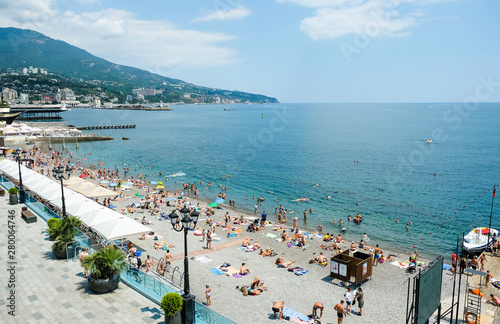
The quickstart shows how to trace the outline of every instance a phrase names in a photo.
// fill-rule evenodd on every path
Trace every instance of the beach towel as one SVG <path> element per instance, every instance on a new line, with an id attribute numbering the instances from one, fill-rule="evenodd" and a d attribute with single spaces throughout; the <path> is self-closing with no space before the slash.
<path id="1" fill-rule="evenodd" d="M 242 278 L 250 274 L 247 273 L 243 274 L 243 275 L 239 273 L 235 273 L 237 274 L 233 274 L 232 277 L 237 278 Z"/>
<path id="2" fill-rule="evenodd" d="M 294 271 L 295 275 L 303 275 L 307 273 L 309 271 L 307 270 L 303 269 L 295 272 Z"/>
<path id="3" fill-rule="evenodd" d="M 223 268 L 219 267 L 218 269 L 222 271 L 228 276 L 232 276 L 234 274 L 239 273 L 239 270 L 233 267 L 229 266 L 230 267 L 225 267 Z"/>
<path id="4" fill-rule="evenodd" d="M 208 263 L 213 261 L 214 260 L 207 257 L 201 256 L 198 257 L 193 257 L 195 261 L 197 261 L 203 263 Z"/>
<path id="5" fill-rule="evenodd" d="M 217 275 L 221 275 L 225 273 L 224 272 L 216 268 L 211 268 L 213 269 L 209 269 L 210 271 Z"/>
<path id="6" fill-rule="evenodd" d="M 277 235 L 269 233 L 264 233 L 263 235 L 269 238 L 276 238 L 277 236 Z"/>
<path id="7" fill-rule="evenodd" d="M 443 262 L 443 270 L 451 270 L 451 266 L 447 264 L 444 264 Z"/>
<path id="8" fill-rule="evenodd" d="M 310 318 L 290 308 L 286 307 L 284 307 L 283 310 L 283 316 L 285 317 L 289 316 L 290 320 L 294 319 L 298 319 L 302 321 L 306 322 L 310 320 Z"/>

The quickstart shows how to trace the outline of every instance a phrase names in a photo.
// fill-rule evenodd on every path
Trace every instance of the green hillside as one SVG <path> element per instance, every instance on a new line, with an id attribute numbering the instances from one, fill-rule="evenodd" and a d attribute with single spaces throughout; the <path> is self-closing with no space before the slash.
<path id="1" fill-rule="evenodd" d="M 84 50 L 62 41 L 53 39 L 35 31 L 15 28 L 0 28 L 0 71 L 5 72 L 9 69 L 20 69 L 30 66 L 47 69 L 49 73 L 53 73 L 80 82 L 93 82 L 99 79 L 108 89 L 124 94 L 130 94 L 133 88 L 145 87 L 146 88 L 165 89 L 165 94 L 157 99 L 169 101 L 180 101 L 184 93 L 190 93 L 195 98 L 201 98 L 208 103 L 215 95 L 222 98 L 244 102 L 248 101 L 253 103 L 278 102 L 276 98 L 241 92 L 209 88 L 195 85 L 176 79 L 170 78 L 132 67 L 115 64 L 93 55 Z"/>

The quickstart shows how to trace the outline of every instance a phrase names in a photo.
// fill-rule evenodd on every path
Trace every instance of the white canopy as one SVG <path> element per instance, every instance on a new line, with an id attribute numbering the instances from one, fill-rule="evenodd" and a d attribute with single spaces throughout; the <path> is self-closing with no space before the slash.
<path id="1" fill-rule="evenodd" d="M 64 188 L 66 209 L 69 214 L 79 218 L 87 225 L 104 237 L 109 240 L 137 235 L 141 235 L 145 233 L 151 232 L 151 229 L 109 208 L 107 208 L 79 194 L 68 188 Z M 61 189 L 60 183 L 52 180 L 21 165 L 21 170 L 25 186 L 45 199 L 58 206 L 62 206 Z M 18 178 L 19 171 L 17 162 L 6 159 L 0 160 L 0 171 L 11 177 Z M 91 193 L 95 198 L 103 195 L 110 196 L 117 195 L 112 191 L 98 186 L 93 188 Z"/>
<path id="2" fill-rule="evenodd" d="M 151 232 L 151 229 L 129 218 L 121 215 L 118 219 L 110 220 L 100 223 L 94 226 L 93 229 L 98 232 L 109 240 L 119 239 L 120 238 L 129 237 L 133 235 L 140 235 Z"/>
<path id="3" fill-rule="evenodd" d="M 78 191 L 88 197 L 109 197 L 118 195 L 117 193 L 108 189 L 104 188 L 100 186 L 96 186 L 91 190 L 81 190 L 79 189 Z"/>

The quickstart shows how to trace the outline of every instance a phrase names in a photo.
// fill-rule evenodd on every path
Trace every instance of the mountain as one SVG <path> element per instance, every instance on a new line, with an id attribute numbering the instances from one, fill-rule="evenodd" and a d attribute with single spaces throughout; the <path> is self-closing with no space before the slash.
<path id="1" fill-rule="evenodd" d="M 218 97 L 239 102 L 263 103 L 267 102 L 274 103 L 279 101 L 275 98 L 261 95 L 242 92 L 210 88 L 196 85 L 180 80 L 166 77 L 137 68 L 116 64 L 95 56 L 84 50 L 62 41 L 53 39 L 36 31 L 16 28 L 0 28 L 0 69 L 3 73 L 9 69 L 20 69 L 31 66 L 45 69 L 50 73 L 57 74 L 76 81 L 93 82 L 97 79 L 108 87 L 114 87 L 125 95 L 132 93 L 132 88 L 151 88 L 164 90 L 167 94 L 161 99 L 168 99 L 168 93 L 172 94 L 171 98 L 185 98 L 184 94 L 190 94 L 190 97 L 206 99 L 209 103 L 211 98 Z"/>

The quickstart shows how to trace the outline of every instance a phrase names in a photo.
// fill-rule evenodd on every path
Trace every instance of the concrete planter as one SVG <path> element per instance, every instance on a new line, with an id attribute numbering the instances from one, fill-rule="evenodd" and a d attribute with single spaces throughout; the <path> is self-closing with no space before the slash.
<path id="1" fill-rule="evenodd" d="M 180 311 L 176 313 L 177 314 L 173 316 L 169 316 L 165 315 L 165 324 L 182 324 L 181 312 Z"/>
<path id="2" fill-rule="evenodd" d="M 18 195 L 16 194 L 10 194 L 9 196 L 10 204 L 13 205 L 17 205 L 18 203 Z"/>
<path id="3" fill-rule="evenodd" d="M 108 293 L 111 292 L 117 288 L 120 281 L 120 275 L 115 275 L 112 277 L 108 279 L 94 279 L 90 273 L 87 277 L 88 281 L 89 289 L 94 292 L 98 294 Z"/>
<path id="4" fill-rule="evenodd" d="M 67 254 L 66 250 L 61 251 L 57 249 L 53 248 L 52 247 L 52 251 L 54 255 L 57 259 L 67 259 Z"/>

